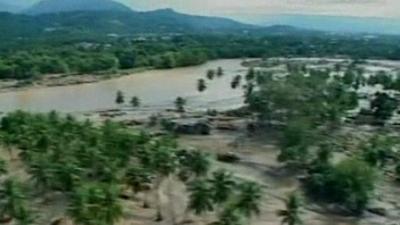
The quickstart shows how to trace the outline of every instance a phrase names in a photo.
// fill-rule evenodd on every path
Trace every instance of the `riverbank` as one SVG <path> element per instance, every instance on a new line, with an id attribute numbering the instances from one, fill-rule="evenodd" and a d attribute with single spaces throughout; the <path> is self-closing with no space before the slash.
<path id="1" fill-rule="evenodd" d="M 5 79 L 7 80 L 0 80 L 0 93 L 4 93 L 11 92 L 33 89 L 51 87 L 55 87 L 75 85 L 94 83 L 106 80 L 115 79 L 120 77 L 134 74 L 142 72 L 153 69 L 148 67 L 142 67 L 133 69 L 116 71 L 117 72 L 100 72 L 97 74 L 52 74 L 40 76 L 40 77 L 35 79 L 21 80 Z"/>
<path id="2" fill-rule="evenodd" d="M 122 77 L 151 70 L 155 70 L 155 68 L 147 67 L 141 67 L 132 69 L 113 71 L 102 71 L 90 74 L 51 74 L 38 77 L 40 78 L 24 80 L 14 80 L 12 79 L 0 80 L 0 93 L 12 92 L 37 88 L 66 86 L 93 83 Z M 352 62 L 352 59 L 344 57 L 330 58 L 326 57 L 322 58 L 295 58 L 273 57 L 265 61 L 258 59 L 245 59 L 240 62 L 243 67 L 256 67 L 267 68 L 271 70 L 280 68 L 289 62 L 309 64 L 313 64 L 315 66 L 326 66 L 331 67 L 336 63 L 348 64 Z M 400 61 L 388 60 L 364 60 L 363 64 L 368 65 L 368 68 L 374 71 L 391 69 L 400 70 Z M 211 60 L 202 64 L 185 67 L 171 68 L 172 69 L 188 68 L 203 65 L 213 61 L 219 61 L 217 60 Z"/>
<path id="3" fill-rule="evenodd" d="M 179 96 L 185 98 L 189 109 L 204 111 L 210 109 L 225 110 L 240 107 L 243 102 L 243 92 L 242 88 L 232 89 L 231 84 L 233 78 L 238 75 L 245 77 L 249 67 L 243 66 L 243 59 L 212 60 L 202 65 L 164 70 L 154 70 L 150 69 L 139 71 L 126 71 L 118 76 L 102 77 L 91 75 L 80 77 L 58 77 L 36 85 L 31 84 L 20 88 L 0 88 L 0 112 L 8 112 L 20 109 L 35 112 L 47 112 L 53 110 L 70 113 L 75 112 L 87 112 L 111 109 L 116 107 L 115 98 L 117 91 L 123 91 L 125 98 L 125 103 L 122 107 L 129 108 L 129 101 L 134 96 L 139 97 L 142 103 L 140 109 L 145 114 L 150 114 L 168 108 L 173 108 L 175 99 Z M 335 73 L 335 65 L 339 59 L 321 59 L 317 58 L 309 59 L 284 59 L 280 58 L 279 63 L 272 66 L 263 66 L 255 59 L 245 60 L 259 70 L 276 74 L 286 74 L 285 64 L 290 61 L 306 63 L 309 69 L 326 69 Z M 396 61 L 371 61 L 362 66 L 366 77 L 379 71 L 384 71 L 389 74 L 396 74 L 400 69 L 400 63 Z M 210 80 L 206 77 L 207 70 L 223 67 L 224 75 Z M 198 79 L 205 79 L 208 88 L 202 92 L 197 92 Z M 342 59 L 342 67 L 346 68 L 350 60 Z M 271 58 L 270 63 L 279 59 Z M 369 94 L 370 90 L 360 90 Z"/>
<path id="4" fill-rule="evenodd" d="M 157 69 L 153 67 L 142 67 L 131 69 L 112 71 L 100 71 L 95 73 L 87 74 L 51 74 L 43 75 L 33 79 L 22 79 L 24 80 L 8 79 L 0 80 L 0 93 L 2 93 L 40 88 L 51 87 L 56 87 L 76 85 L 92 83 L 113 79 L 116 79 L 122 77 L 153 70 L 166 70 L 181 69 L 201 66 L 214 61 L 227 60 L 239 60 L 237 59 L 217 59 L 213 60 L 210 60 L 198 65 L 194 65 L 182 67 L 176 67 L 168 69 Z"/>
<path id="5" fill-rule="evenodd" d="M 38 88 L 67 86 L 101 82 L 102 81 L 114 79 L 156 69 L 149 67 L 139 67 L 141 68 L 113 71 L 114 72 L 106 71 L 89 74 L 52 74 L 40 76 L 41 77 L 35 79 L 21 80 L 8 79 L 0 80 L 0 93 L 4 93 Z M 290 62 L 312 64 L 315 66 L 332 66 L 337 63 L 349 64 L 352 60 L 348 58 L 295 58 L 273 57 L 265 61 L 258 59 L 245 59 L 240 63 L 244 67 L 252 67 L 267 68 L 270 70 L 274 70 L 279 69 L 287 63 Z M 388 68 L 395 69 L 400 69 L 400 61 L 384 60 L 366 60 L 365 63 L 370 69 L 375 71 L 380 70 L 387 70 Z M 174 69 L 187 68 L 199 66 L 199 65 L 176 68 L 171 68 Z M 211 60 L 210 62 L 219 60 Z M 202 65 L 208 64 L 207 63 L 201 64 Z"/>

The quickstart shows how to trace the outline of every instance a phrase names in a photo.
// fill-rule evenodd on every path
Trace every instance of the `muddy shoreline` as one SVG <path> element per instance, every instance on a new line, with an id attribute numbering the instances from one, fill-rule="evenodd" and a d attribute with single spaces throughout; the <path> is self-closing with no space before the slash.
<path id="1" fill-rule="evenodd" d="M 52 87 L 59 87 L 95 83 L 107 80 L 116 79 L 125 76 L 127 76 L 143 72 L 153 68 L 135 68 L 137 69 L 124 70 L 113 73 L 86 74 L 56 74 L 44 75 L 39 78 L 35 79 L 25 80 L 0 80 L 0 93 L 5 93 L 36 89 Z"/>
<path id="2" fill-rule="evenodd" d="M 139 73 L 150 70 L 154 70 L 154 68 L 143 68 L 138 68 L 126 70 L 122 70 L 115 73 L 107 72 L 100 72 L 97 74 L 62 74 L 44 75 L 38 79 L 28 80 L 0 80 L 0 93 L 4 93 L 50 87 L 57 87 L 95 83 L 106 80 L 114 79 Z M 346 57 L 328 58 L 292 58 L 274 57 L 267 60 L 280 64 L 290 61 L 292 62 L 307 63 L 313 62 L 318 64 L 319 63 L 329 62 L 334 63 L 348 63 L 352 60 Z M 400 69 L 400 61 L 386 60 L 371 59 L 364 61 L 371 66 L 380 67 L 389 67 L 395 69 Z M 241 64 L 245 67 L 257 66 L 262 59 L 245 59 Z"/>

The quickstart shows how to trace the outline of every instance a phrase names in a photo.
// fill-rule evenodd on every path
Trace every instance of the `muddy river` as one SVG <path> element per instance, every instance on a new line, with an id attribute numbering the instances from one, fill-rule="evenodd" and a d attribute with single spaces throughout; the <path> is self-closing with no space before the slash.
<path id="1" fill-rule="evenodd" d="M 234 108 L 241 105 L 243 92 L 238 89 L 233 91 L 230 87 L 230 82 L 233 76 L 241 74 L 247 70 L 241 64 L 242 60 L 238 59 L 232 60 L 217 60 L 198 66 L 165 70 L 152 70 L 134 74 L 118 78 L 95 83 L 56 87 L 33 88 L 26 90 L 4 93 L 0 93 L 0 111 L 7 112 L 19 109 L 37 112 L 46 112 L 51 110 L 55 110 L 63 112 L 82 112 L 115 108 L 115 97 L 118 90 L 124 91 L 127 103 L 132 96 L 137 96 L 142 100 L 142 105 L 141 109 L 153 110 L 162 109 L 173 107 L 173 103 L 177 96 L 181 96 L 186 98 L 188 103 L 188 108 L 198 110 L 211 108 L 212 109 L 225 109 Z M 207 81 L 208 87 L 206 91 L 202 93 L 197 92 L 197 79 L 204 78 L 208 69 L 217 69 L 220 65 L 224 70 L 224 75 L 220 78 L 215 78 L 211 81 Z"/>

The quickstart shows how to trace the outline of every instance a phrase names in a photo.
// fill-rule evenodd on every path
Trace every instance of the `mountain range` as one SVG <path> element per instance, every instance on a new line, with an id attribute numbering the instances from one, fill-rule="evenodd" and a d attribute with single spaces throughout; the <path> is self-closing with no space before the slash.
<path id="1" fill-rule="evenodd" d="M 258 26 L 241 23 L 233 20 L 224 18 L 190 15 L 177 12 L 171 9 L 163 9 L 152 11 L 141 12 L 133 10 L 121 3 L 111 0 L 43 0 L 17 14 L 10 14 L 4 13 L 0 14 L 0 29 L 13 28 L 11 32 L 18 36 L 49 34 L 66 32 L 66 34 L 74 34 L 84 32 L 90 34 L 103 34 L 114 33 L 120 35 L 127 35 L 135 33 L 177 33 L 200 32 L 239 32 L 258 28 Z M 0 0 L 2 2 L 11 0 Z"/>
<path id="2" fill-rule="evenodd" d="M 22 5 L 15 5 L 16 0 L 0 0 L 0 12 L 20 13 L 16 15 L 0 14 L 0 31 L 7 28 L 17 27 L 15 31 L 9 31 L 17 36 L 24 36 L 29 31 L 43 35 L 43 31 L 50 32 L 62 31 L 70 33 L 82 32 L 97 33 L 101 32 L 123 34 L 130 34 L 139 32 L 242 32 L 257 29 L 267 29 L 262 27 L 274 26 L 273 33 L 290 31 L 311 30 L 346 33 L 367 33 L 400 34 L 400 19 L 374 18 L 367 18 L 336 16 L 302 15 L 286 15 L 264 16 L 247 20 L 259 25 L 251 25 L 224 18 L 188 15 L 167 9 L 144 12 L 136 11 L 123 4 L 113 0 L 43 0 L 22 10 Z"/>
<path id="3" fill-rule="evenodd" d="M 266 16 L 259 18 L 257 22 L 260 24 L 268 26 L 268 25 L 283 24 L 300 28 L 333 32 L 350 33 L 367 33 L 396 34 L 400 34 L 400 18 L 388 18 L 366 17 L 337 16 L 317 15 L 284 14 L 283 14 L 282 15 Z"/>
<path id="4" fill-rule="evenodd" d="M 76 37 L 105 37 L 106 35 L 121 36 L 149 33 L 156 33 L 160 34 L 167 33 L 240 33 L 248 31 L 257 30 L 261 28 L 253 25 L 244 24 L 228 19 L 213 17 L 196 16 L 179 13 L 169 9 L 158 10 L 145 12 L 127 11 L 85 11 L 63 12 L 58 13 L 34 15 L 29 15 L 5 13 L 0 13 L 0 31 L 2 34 L 0 40 L 24 39 L 54 37 L 63 37 L 67 38 Z"/>

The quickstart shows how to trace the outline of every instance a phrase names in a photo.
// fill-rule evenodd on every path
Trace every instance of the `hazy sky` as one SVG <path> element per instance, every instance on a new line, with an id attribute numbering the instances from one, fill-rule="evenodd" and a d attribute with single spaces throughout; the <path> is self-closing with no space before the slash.
<path id="1" fill-rule="evenodd" d="M 135 9 L 146 10 L 170 7 L 182 12 L 205 15 L 218 15 L 246 19 L 250 18 L 254 20 L 266 15 L 277 14 L 284 14 L 288 13 L 305 14 L 338 15 L 372 17 L 393 17 L 400 18 L 400 0 L 117 0 L 125 3 Z M 34 2 L 39 0 L 13 0 L 17 1 Z"/>

